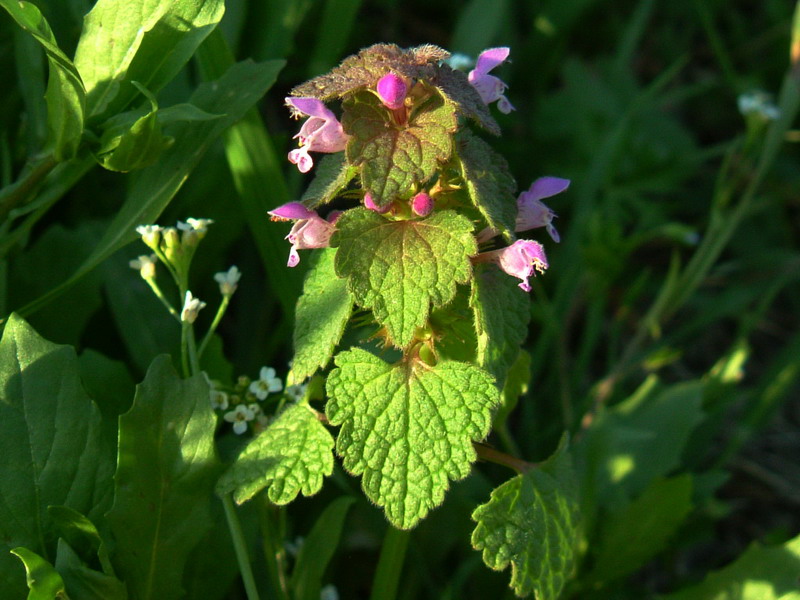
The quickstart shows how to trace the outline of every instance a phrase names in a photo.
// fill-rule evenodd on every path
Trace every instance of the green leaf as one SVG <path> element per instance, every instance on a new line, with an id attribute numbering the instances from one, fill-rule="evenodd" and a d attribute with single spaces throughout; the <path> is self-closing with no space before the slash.
<path id="1" fill-rule="evenodd" d="M 344 213 L 337 222 L 337 230 L 330 245 L 338 247 L 335 264 L 339 277 L 349 277 L 348 285 L 358 304 L 372 310 L 377 320 L 385 326 L 392 341 L 399 347 L 405 347 L 413 338 L 416 328 L 425 325 L 431 305 L 440 306 L 451 301 L 456 292 L 456 284 L 466 282 L 473 273 L 469 257 L 477 252 L 476 242 L 471 233 L 472 225 L 468 219 L 452 211 L 437 212 L 423 220 L 391 221 L 373 211 L 358 207 Z"/>
<path id="2" fill-rule="evenodd" d="M 780 546 L 765 547 L 758 543 L 752 544 L 742 555 L 729 565 L 710 574 L 702 583 L 666 596 L 661 596 L 661 600 L 799 600 L 798 582 L 800 575 L 800 535 Z"/>
<path id="3" fill-rule="evenodd" d="M 472 283 L 472 292 L 470 303 L 474 311 L 477 336 L 477 357 L 479 366 L 483 367 L 496 378 L 498 387 L 502 388 L 508 372 L 519 354 L 521 345 L 527 334 L 530 317 L 530 304 L 528 295 L 518 288 L 517 280 L 507 275 L 494 265 L 482 264 L 476 267 Z"/>
<path id="4" fill-rule="evenodd" d="M 128 127 L 121 132 L 112 129 L 105 132 L 101 141 L 101 147 L 97 154 L 98 161 L 105 169 L 121 172 L 126 172 L 143 168 L 156 162 L 164 151 L 174 142 L 173 138 L 163 137 L 161 129 L 161 125 L 158 115 L 158 106 L 154 98 L 149 97 L 151 104 L 151 110 L 137 119 Z"/>
<path id="5" fill-rule="evenodd" d="M 448 160 L 452 154 L 453 144 L 452 136 L 457 126 L 455 110 L 435 94 L 403 125 L 395 125 L 390 111 L 385 108 L 376 94 L 364 92 L 346 98 L 343 105 L 342 127 L 351 137 L 346 146 L 347 161 L 352 165 L 360 167 L 362 185 L 372 196 L 376 204 L 383 206 L 398 196 L 410 193 L 416 185 L 426 182 L 436 171 L 440 163 Z"/>
<path id="6" fill-rule="evenodd" d="M 346 189 L 348 185 L 358 174 L 358 168 L 347 163 L 344 152 L 324 155 L 317 165 L 314 178 L 300 200 L 307 208 L 314 209 L 333 200 L 339 193 Z"/>
<path id="7" fill-rule="evenodd" d="M 328 402 L 325 410 L 332 425 L 341 425 L 336 444 L 337 452 L 343 459 L 344 467 L 354 475 L 363 475 L 362 486 L 368 498 L 383 508 L 389 521 L 398 528 L 409 529 L 442 502 L 450 481 L 466 477 L 476 456 L 472 442 L 481 440 L 489 433 L 492 409 L 498 404 L 498 393 L 489 374 L 475 366 L 464 363 L 443 361 L 434 367 L 412 362 L 391 365 L 360 348 L 338 354 L 335 360 L 336 366 L 327 379 Z"/>
<path id="8" fill-rule="evenodd" d="M 534 594 L 537 600 L 556 600 L 573 571 L 578 537 L 578 493 L 571 460 L 565 437 L 556 452 L 544 463 L 506 482 L 492 492 L 489 502 L 478 507 L 471 517 L 478 523 L 472 535 L 472 546 L 481 551 L 485 564 L 493 570 L 503 570 L 511 563 L 512 571 L 510 585 L 518 596 Z"/>
<path id="9" fill-rule="evenodd" d="M 47 106 L 49 135 L 54 157 L 58 161 L 64 161 L 75 155 L 83 133 L 85 104 L 86 100 L 83 84 L 75 66 L 60 49 L 48 23 L 34 4 L 15 0 L 0 0 L 0 5 L 8 11 L 17 24 L 30 34 L 44 48 L 50 69 L 45 97 Z"/>
<path id="10" fill-rule="evenodd" d="M 291 96 L 312 97 L 325 101 L 340 97 L 359 89 L 369 87 L 374 88 L 380 78 L 390 71 L 414 79 L 431 79 L 436 71 L 436 63 L 449 58 L 449 52 L 430 44 L 404 50 L 393 44 L 375 44 L 346 59 L 328 73 L 315 78 L 292 89 Z"/>
<path id="11" fill-rule="evenodd" d="M 228 127 L 238 120 L 272 85 L 283 63 L 277 60 L 259 64 L 247 61 L 234 65 L 218 81 L 202 84 L 192 96 L 191 103 L 210 114 L 226 114 L 223 118 L 210 121 L 177 123 L 171 133 L 176 139 L 175 144 L 165 152 L 157 163 L 137 173 L 132 183 L 126 200 L 92 253 L 69 279 L 32 303 L 23 308 L 22 313 L 33 312 L 65 291 L 114 252 L 138 237 L 135 231 L 136 226 L 154 222 L 176 194 L 213 141 Z"/>
<path id="12" fill-rule="evenodd" d="M 305 539 L 296 560 L 291 579 L 291 587 L 294 592 L 294 600 L 319 600 L 322 584 L 322 579 L 339 543 L 346 517 L 350 508 L 355 502 L 354 497 L 346 496 L 332 501 L 325 509 L 317 520 L 309 534 Z"/>
<path id="13" fill-rule="evenodd" d="M 327 365 L 343 333 L 352 311 L 353 296 L 347 289 L 347 281 L 336 276 L 334 268 L 335 249 L 327 248 L 315 253 L 312 264 L 305 280 L 303 294 L 298 301 L 295 316 L 294 345 L 295 351 L 292 366 L 293 378 L 297 381 L 302 381 Z"/>
<path id="14" fill-rule="evenodd" d="M 517 214 L 516 183 L 510 173 L 507 161 L 485 142 L 466 130 L 462 130 L 458 143 L 458 152 L 460 160 L 461 175 L 465 182 L 470 198 L 486 220 L 488 225 L 504 236 L 507 241 L 513 241 Z"/>
<path id="15" fill-rule="evenodd" d="M 473 86 L 469 82 L 466 74 L 460 71 L 452 69 L 446 64 L 442 64 L 438 69 L 432 82 L 448 104 L 452 105 L 461 114 L 472 119 L 482 127 L 494 135 L 500 135 L 501 131 L 499 126 L 489 109 Z"/>
<path id="16" fill-rule="evenodd" d="M 684 474 L 668 479 L 656 479 L 626 508 L 610 515 L 602 524 L 600 533 L 593 545 L 596 555 L 595 566 L 587 578 L 595 582 L 608 582 L 636 571 L 664 548 L 692 508 L 692 497 L 693 482 L 690 474 Z"/>
<path id="17" fill-rule="evenodd" d="M 661 388 L 657 386 L 654 378 L 649 380 L 630 398 L 600 414 L 576 446 L 576 453 L 581 456 L 584 467 L 582 486 L 587 506 L 600 506 L 612 509 L 624 506 L 629 500 L 641 494 L 656 478 L 665 476 L 680 464 L 680 458 L 690 434 L 703 417 L 702 404 L 703 383 L 699 382 L 688 382 Z"/>
<path id="18" fill-rule="evenodd" d="M 140 94 L 131 82 L 136 81 L 155 94 L 170 81 L 190 59 L 195 50 L 221 19 L 224 9 L 224 0 L 189 0 L 178 2 L 171 0 L 133 0 L 121 3 L 116 0 L 99 0 L 85 18 L 83 31 L 75 53 L 75 64 L 86 86 L 88 115 L 116 114 L 124 109 Z"/>
<path id="19" fill-rule="evenodd" d="M 107 550 L 96 527 L 88 518 L 76 511 L 65 506 L 48 506 L 48 513 L 58 531 L 59 537 L 69 545 L 71 551 L 81 558 L 87 564 L 98 559 L 105 571 L 112 573 Z"/>
<path id="20" fill-rule="evenodd" d="M 70 596 L 74 600 L 128 600 L 127 587 L 112 574 L 102 573 L 87 567 L 72 547 L 63 539 L 59 539 L 55 565 L 56 569 L 63 578 Z"/>
<path id="21" fill-rule="evenodd" d="M 250 499 L 265 487 L 270 501 L 281 506 L 293 501 L 299 492 L 310 497 L 322 488 L 324 477 L 333 473 L 333 438 L 306 402 L 289 406 L 271 425 L 248 444 L 217 484 L 217 494 L 233 492 L 235 501 L 240 504 Z"/>
<path id="22" fill-rule="evenodd" d="M 83 390 L 78 374 L 77 356 L 71 347 L 54 345 L 41 338 L 19 316 L 11 315 L 6 324 L 0 347 L 0 450 L 4 466 L 0 484 L 0 587 L 10 597 L 20 597 L 24 588 L 19 564 L 9 555 L 8 550 L 17 546 L 24 546 L 47 558 L 55 548 L 55 534 L 46 508 L 50 505 L 65 505 L 84 514 L 99 516 L 108 508 L 112 490 L 113 455 L 101 432 L 100 414 Z"/>
<path id="23" fill-rule="evenodd" d="M 26 600 L 54 600 L 67 599 L 64 583 L 60 575 L 50 563 L 37 554 L 23 547 L 17 547 L 10 551 L 24 563 L 27 576 L 27 584 L 30 591 Z"/>
<path id="24" fill-rule="evenodd" d="M 127 585 L 132 597 L 143 600 L 153 599 L 164 600 L 181 596 L 181 578 L 187 555 L 211 525 L 209 505 L 218 468 L 214 444 L 215 417 L 211 408 L 209 386 L 202 374 L 183 381 L 175 373 L 168 357 L 162 356 L 154 361 L 143 382 L 138 386 L 132 409 L 120 417 L 118 468 L 115 477 L 115 501 L 106 518 L 117 543 L 113 563 Z"/>

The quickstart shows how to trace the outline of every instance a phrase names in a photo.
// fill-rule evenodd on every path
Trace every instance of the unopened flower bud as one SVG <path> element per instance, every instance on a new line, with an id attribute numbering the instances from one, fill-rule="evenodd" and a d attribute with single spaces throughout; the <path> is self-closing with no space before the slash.
<path id="1" fill-rule="evenodd" d="M 434 202 L 430 195 L 424 192 L 420 192 L 413 197 L 411 204 L 412 209 L 414 213 L 422 217 L 429 215 L 433 209 L 434 205 Z"/>
<path id="2" fill-rule="evenodd" d="M 161 238 L 162 227 L 158 225 L 141 225 L 136 228 L 136 232 L 140 235 L 143 242 L 149 247 L 153 249 L 157 248 Z"/>
<path id="3" fill-rule="evenodd" d="M 367 192 L 364 197 L 364 204 L 367 209 L 374 211 L 380 214 L 383 214 L 387 212 L 391 209 L 391 202 L 381 207 L 375 203 L 373 198 L 369 192 Z"/>
<path id="4" fill-rule="evenodd" d="M 383 76 L 378 82 L 376 87 L 378 95 L 385 106 L 393 110 L 399 109 L 403 106 L 407 91 L 407 86 L 403 78 L 391 72 Z"/>
<path id="5" fill-rule="evenodd" d="M 142 278 L 146 280 L 155 278 L 156 270 L 157 258 L 155 254 L 149 255 L 141 255 L 136 259 L 129 261 L 129 266 L 134 269 L 139 271 Z"/>

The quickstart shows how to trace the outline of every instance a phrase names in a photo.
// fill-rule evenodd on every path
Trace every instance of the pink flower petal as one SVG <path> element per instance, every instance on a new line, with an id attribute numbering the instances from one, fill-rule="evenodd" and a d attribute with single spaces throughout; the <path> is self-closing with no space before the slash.
<path id="1" fill-rule="evenodd" d="M 293 220 L 308 219 L 317 214 L 314 211 L 310 210 L 301 203 L 299 202 L 293 201 L 280 206 L 268 212 L 269 214 L 282 219 L 289 219 Z"/>
<path id="2" fill-rule="evenodd" d="M 571 180 L 555 177 L 546 176 L 538 178 L 533 182 L 528 191 L 523 193 L 531 196 L 536 199 L 551 197 L 564 191 L 570 186 Z"/>
<path id="3" fill-rule="evenodd" d="M 300 97 L 286 97 L 285 102 L 290 105 L 303 114 L 313 117 L 317 117 L 326 120 L 336 119 L 335 115 L 327 108 L 323 102 L 316 98 Z"/>
<path id="4" fill-rule="evenodd" d="M 508 58 L 510 51 L 509 47 L 498 47 L 485 50 L 478 56 L 476 63 L 475 71 L 479 74 L 485 74 L 501 64 Z"/>
<path id="5" fill-rule="evenodd" d="M 378 81 L 376 88 L 378 94 L 384 104 L 391 109 L 398 109 L 402 107 L 407 93 L 407 86 L 403 78 L 390 71 Z"/>

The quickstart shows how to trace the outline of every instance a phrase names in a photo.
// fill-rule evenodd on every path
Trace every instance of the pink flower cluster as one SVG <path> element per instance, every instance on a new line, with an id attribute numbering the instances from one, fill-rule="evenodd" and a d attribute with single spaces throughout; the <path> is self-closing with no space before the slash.
<path id="1" fill-rule="evenodd" d="M 329 245 L 330 238 L 335 230 L 334 223 L 341 213 L 337 211 L 330 214 L 327 220 L 319 216 L 317 212 L 309 209 L 299 202 L 290 202 L 268 212 L 276 220 L 293 220 L 295 223 L 286 238 L 291 244 L 291 248 L 287 265 L 294 268 L 299 262 L 300 258 L 297 250 L 302 249 L 323 248 Z"/>

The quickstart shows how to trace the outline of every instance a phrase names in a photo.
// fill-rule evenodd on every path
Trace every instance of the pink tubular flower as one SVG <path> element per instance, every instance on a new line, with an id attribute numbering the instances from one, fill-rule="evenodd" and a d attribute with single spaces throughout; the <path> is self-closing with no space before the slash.
<path id="1" fill-rule="evenodd" d="M 473 261 L 477 263 L 484 262 L 494 262 L 505 272 L 521 280 L 519 287 L 529 293 L 531 289 L 527 279 L 537 272 L 542 273 L 549 267 L 543 247 L 537 242 L 529 240 L 518 240 L 510 246 L 497 250 L 481 253 L 474 257 Z"/>
<path id="2" fill-rule="evenodd" d="M 289 255 L 287 266 L 294 267 L 299 263 L 300 258 L 297 249 L 325 248 L 329 245 L 330 238 L 335 229 L 333 222 L 340 213 L 331 214 L 332 220 L 328 221 L 322 218 L 314 211 L 307 208 L 300 202 L 290 202 L 268 212 L 276 220 L 291 220 L 296 221 L 286 239 L 292 244 Z"/>
<path id="3" fill-rule="evenodd" d="M 555 242 L 560 242 L 560 236 L 551 221 L 557 216 L 551 209 L 541 202 L 542 198 L 551 197 L 564 191 L 570 186 L 570 180 L 554 177 L 542 177 L 535 180 L 528 190 L 521 193 L 517 200 L 518 211 L 515 231 L 525 231 L 543 226 Z"/>
<path id="4" fill-rule="evenodd" d="M 385 106 L 393 110 L 401 109 L 404 105 L 404 101 L 407 93 L 407 86 L 403 78 L 390 71 L 378 81 L 376 88 L 378 95 Z"/>
<path id="5" fill-rule="evenodd" d="M 411 206 L 414 213 L 422 217 L 424 217 L 431 213 L 434 206 L 434 202 L 430 195 L 424 192 L 420 192 L 413 197 L 411 202 Z"/>
<path id="6" fill-rule="evenodd" d="M 333 112 L 326 108 L 323 102 L 314 98 L 301 98 L 289 97 L 284 100 L 297 112 L 309 117 L 303 124 L 299 132 L 293 137 L 298 138 L 301 147 L 290 152 L 288 156 L 290 162 L 297 165 L 300 172 L 305 173 L 313 167 L 313 159 L 309 156 L 309 151 L 328 153 L 334 153 L 345 149 L 348 137 Z"/>
<path id="7" fill-rule="evenodd" d="M 478 92 L 486 105 L 498 100 L 498 109 L 506 115 L 515 109 L 504 95 L 507 85 L 497 77 L 487 74 L 493 69 L 503 63 L 507 58 L 511 49 L 507 47 L 486 49 L 478 56 L 475 68 L 468 73 L 468 80 Z"/>

